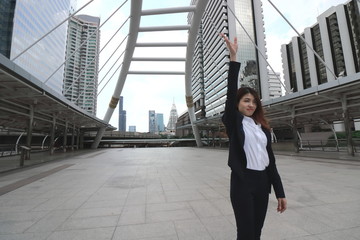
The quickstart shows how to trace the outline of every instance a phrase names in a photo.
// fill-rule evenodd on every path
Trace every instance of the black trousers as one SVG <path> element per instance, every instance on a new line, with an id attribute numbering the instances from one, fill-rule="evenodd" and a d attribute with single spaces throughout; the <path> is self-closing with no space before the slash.
<path id="1" fill-rule="evenodd" d="M 237 231 L 237 240 L 260 240 L 261 232 L 264 222 L 267 210 L 269 197 L 268 186 L 269 186 L 268 177 L 266 171 L 260 171 L 245 169 L 243 178 L 240 178 L 235 172 L 231 172 L 230 193 L 231 201 L 236 219 Z"/>

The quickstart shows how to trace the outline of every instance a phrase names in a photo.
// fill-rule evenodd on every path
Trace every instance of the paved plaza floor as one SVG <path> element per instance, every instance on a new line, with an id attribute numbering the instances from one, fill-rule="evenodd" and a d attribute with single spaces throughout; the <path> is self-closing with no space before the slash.
<path id="1" fill-rule="evenodd" d="M 192 148 L 149 148 L 103 149 L 84 151 L 80 154 L 70 155 L 64 160 L 57 160 L 27 168 L 0 174 L 0 240 L 67 240 L 72 239 L 103 240 L 235 240 L 235 221 L 229 198 L 229 182 L 230 170 L 227 165 L 227 150 L 220 149 Z M 301 156 L 277 155 L 278 169 L 282 177 L 288 201 L 288 210 L 282 214 L 276 212 L 277 203 L 273 193 L 270 197 L 269 207 L 262 236 L 263 240 L 360 240 L 360 160 L 339 160 Z"/>

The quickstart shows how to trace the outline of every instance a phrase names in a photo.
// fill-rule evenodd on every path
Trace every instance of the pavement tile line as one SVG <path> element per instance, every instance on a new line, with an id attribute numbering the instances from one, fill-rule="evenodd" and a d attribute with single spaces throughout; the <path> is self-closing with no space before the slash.
<path id="1" fill-rule="evenodd" d="M 63 165 L 62 165 L 44 172 L 38 174 L 28 178 L 23 179 L 8 185 L 0 188 L 0 196 L 15 190 L 19 188 L 29 184 L 46 177 L 60 171 L 76 164 L 65 164 Z"/>

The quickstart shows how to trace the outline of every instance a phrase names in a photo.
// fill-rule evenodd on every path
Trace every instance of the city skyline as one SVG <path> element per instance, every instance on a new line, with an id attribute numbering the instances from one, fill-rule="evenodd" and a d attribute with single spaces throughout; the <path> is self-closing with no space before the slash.
<path id="1" fill-rule="evenodd" d="M 168 113 L 171 106 L 172 98 L 176 103 L 179 115 L 187 111 L 185 100 L 185 85 L 183 76 L 129 76 L 126 82 L 122 93 L 128 100 L 124 108 L 128 109 L 129 122 L 133 125 L 136 125 L 139 132 L 146 132 L 148 127 L 147 114 L 148 109 L 158 109 L 158 111 L 164 113 L 164 119 L 168 119 Z M 294 32 L 281 16 L 271 7 L 267 1 L 263 1 L 264 19 L 265 24 L 266 44 L 268 56 L 268 60 L 276 72 L 282 73 L 280 48 L 280 44 L 287 43 Z M 332 0 L 328 1 L 306 1 L 298 2 L 278 1 L 277 6 L 295 27 L 301 33 L 306 26 L 315 24 L 317 15 L 330 7 L 347 1 Z M 110 15 L 117 6 L 110 4 L 106 6 L 98 1 L 95 1 L 80 13 L 93 14 L 101 17 L 102 22 Z M 102 119 L 111 96 L 114 83 L 118 77 L 115 77 L 108 85 L 106 90 L 99 95 L 98 104 L 98 117 Z M 184 6 L 184 1 L 159 1 L 155 3 L 150 1 L 143 1 L 143 9 L 151 9 L 167 7 Z M 146 24 L 159 25 L 159 21 L 165 21 L 172 25 L 183 24 L 186 22 L 186 15 L 172 19 L 167 16 L 158 17 L 157 19 L 147 18 Z M 106 33 L 114 32 L 120 23 L 128 16 L 128 12 L 124 10 L 117 23 L 110 27 L 103 30 L 103 36 L 109 36 Z M 187 41 L 187 33 L 182 34 L 173 32 L 172 37 L 176 37 L 178 41 Z M 177 56 L 184 56 L 184 50 L 174 50 L 171 54 Z M 154 35 L 153 39 L 160 38 L 167 38 L 166 33 L 159 33 Z M 110 121 L 111 125 L 116 126 L 118 121 L 114 115 Z M 148 52 L 138 53 L 138 56 L 150 55 L 150 49 Z M 88 2 L 84 0 L 79 0 L 78 7 Z M 310 9 L 307 7 L 310 3 L 313 7 Z M 139 39 L 144 38 L 140 34 Z M 107 41 L 101 41 L 103 45 Z M 103 63 L 106 59 L 101 60 Z"/>

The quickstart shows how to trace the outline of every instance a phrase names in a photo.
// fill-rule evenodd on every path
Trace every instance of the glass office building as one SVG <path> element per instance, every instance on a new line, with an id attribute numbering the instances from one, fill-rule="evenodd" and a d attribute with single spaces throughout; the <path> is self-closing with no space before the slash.
<path id="1" fill-rule="evenodd" d="M 96 115 L 97 96 L 98 78 L 99 59 L 100 37 L 99 24 L 100 26 L 100 18 L 86 15 L 78 15 L 71 18 L 69 22 L 66 52 L 66 58 L 64 80 L 63 95 L 68 99 L 91 114 Z M 122 131 L 126 131 L 126 125 L 120 128 Z"/>
<path id="2" fill-rule="evenodd" d="M 11 45 L 13 22 L 15 7 L 16 0 L 3 0 L 1 1 L 0 2 L 0 53 L 8 58 L 10 57 Z"/>
<path id="3" fill-rule="evenodd" d="M 270 98 L 268 76 L 266 62 L 252 42 L 253 40 L 265 57 L 265 39 L 261 0 L 229 0 L 225 1 L 209 1 L 202 19 L 194 53 L 192 72 L 192 91 L 196 117 L 198 119 L 215 116 L 223 112 L 226 99 L 227 81 L 227 74 L 229 58 L 227 49 L 221 38 L 218 34 L 220 32 L 227 34 L 231 40 L 238 37 L 239 53 L 237 61 L 241 63 L 238 86 L 249 86 L 255 88 L 259 93 L 262 99 L 266 100 Z M 249 37 L 245 32 L 240 25 L 243 25 Z M 188 19 L 191 21 L 192 14 L 190 13 Z M 192 0 L 192 4 L 195 4 L 196 0 Z"/>
<path id="4" fill-rule="evenodd" d="M 46 34 L 70 15 L 74 11 L 75 1 L 73 0 L 40 1 L 34 0 L 16 0 L 13 18 L 10 59 L 34 76 L 59 93 L 62 94 L 62 88 L 64 68 L 62 67 L 53 75 L 54 71 L 65 61 L 65 54 L 67 27 L 66 22 L 60 26 L 34 46 L 18 57 L 17 56 L 36 41 Z M 47 79 L 52 75 L 51 79 Z M 3 6 L 3 1 L 1 1 Z"/>
<path id="5" fill-rule="evenodd" d="M 156 113 L 156 127 L 158 132 L 163 132 L 165 131 L 164 118 L 162 113 Z"/>

